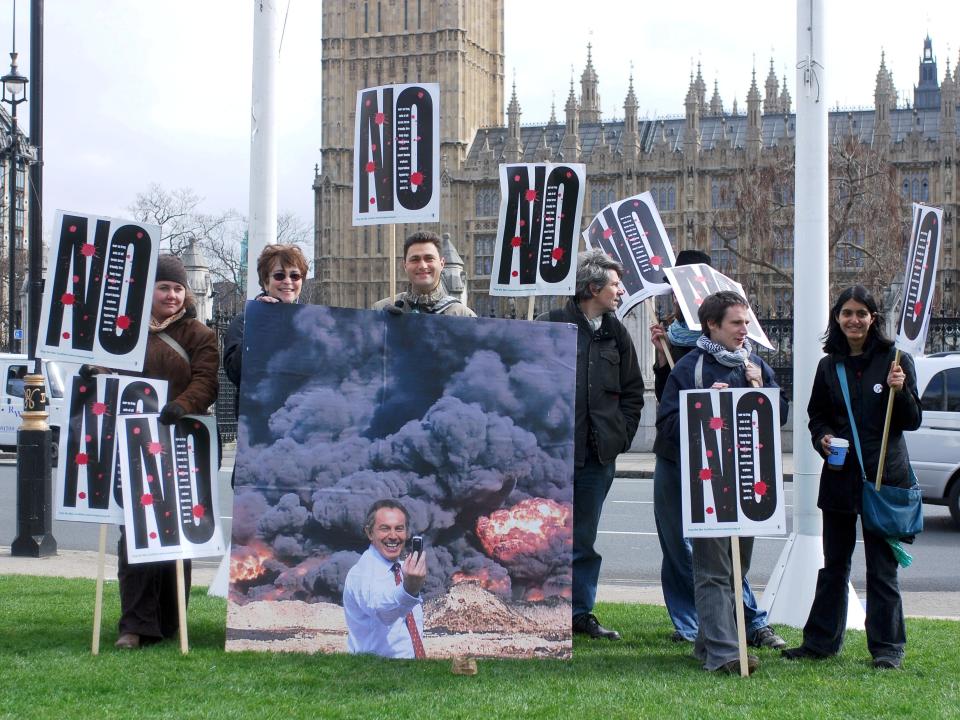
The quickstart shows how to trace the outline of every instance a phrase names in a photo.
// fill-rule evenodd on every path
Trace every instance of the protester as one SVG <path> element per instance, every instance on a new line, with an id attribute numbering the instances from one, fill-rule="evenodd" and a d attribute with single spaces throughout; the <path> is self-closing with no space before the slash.
<path id="1" fill-rule="evenodd" d="M 308 267 L 307 261 L 299 247 L 293 245 L 274 244 L 265 246 L 257 261 L 257 272 L 262 291 L 255 299 L 266 304 L 285 303 L 298 303 Z M 239 389 L 242 365 L 242 350 L 245 320 L 245 314 L 241 313 L 233 319 L 224 338 L 223 353 L 223 366 L 228 377 Z"/>
<path id="2" fill-rule="evenodd" d="M 442 254 L 441 239 L 436 233 L 425 231 L 418 231 L 409 236 L 404 243 L 404 267 L 409 283 L 409 288 L 393 297 L 380 300 L 373 306 L 373 310 L 385 310 L 397 313 L 423 313 L 459 316 L 476 317 L 475 313 L 455 298 L 448 294 L 441 283 L 441 274 L 445 264 Z"/>
<path id="3" fill-rule="evenodd" d="M 353 653 L 369 653 L 392 658 L 425 658 L 423 643 L 423 612 L 420 592 L 428 576 L 425 551 L 406 554 L 401 564 L 410 530 L 409 512 L 396 500 L 384 499 L 375 502 L 368 511 L 363 528 L 371 544 L 347 574 L 343 592 L 343 604 L 348 630 L 348 650 Z"/>
<path id="4" fill-rule="evenodd" d="M 697 342 L 697 347 L 681 358 L 669 376 L 659 406 L 657 422 L 658 438 L 670 446 L 675 457 L 679 457 L 681 427 L 679 421 L 680 391 L 699 388 L 725 389 L 754 386 L 777 387 L 772 369 L 760 358 L 753 354 L 747 335 L 749 308 L 745 299 L 732 291 L 722 291 L 705 298 L 697 313 L 705 334 Z M 729 537 L 699 538 L 691 540 L 695 608 L 699 623 L 694 645 L 694 653 L 706 670 L 740 674 L 740 667 L 732 576 L 731 542 Z M 744 537 L 739 540 L 742 574 L 748 573 L 753 547 L 753 537 Z M 787 421 L 788 406 L 787 397 L 781 392 L 781 424 Z M 760 665 L 757 656 L 748 655 L 748 671 L 752 673 Z"/>
<path id="5" fill-rule="evenodd" d="M 882 330 L 883 321 L 874 298 L 862 285 L 844 289 L 831 309 L 823 348 L 826 355 L 818 365 L 808 407 L 809 427 L 814 448 L 824 456 L 830 455 L 830 441 L 836 437 L 849 441 L 849 450 L 840 471 L 829 469 L 826 461 L 821 472 L 818 506 L 822 511 L 824 566 L 818 574 L 815 596 L 803 633 L 802 645 L 782 652 L 787 659 L 824 658 L 838 654 L 843 646 L 846 623 L 851 558 L 855 547 L 857 518 L 861 505 L 863 479 L 837 368 L 842 367 L 849 387 L 850 403 L 859 438 L 867 482 L 874 482 L 878 468 L 889 391 L 895 392 L 882 483 L 906 488 L 912 484 L 907 447 L 902 432 L 917 429 L 921 423 L 921 408 L 912 358 L 901 353 L 899 364 L 895 362 L 895 349 Z M 886 539 L 871 532 L 861 522 L 866 564 L 866 641 L 876 669 L 900 669 L 906 641 L 902 603 L 897 576 L 897 561 Z"/>
<path id="6" fill-rule="evenodd" d="M 205 413 L 216 399 L 218 391 L 218 355 L 216 334 L 196 319 L 195 301 L 189 289 L 185 269 L 178 257 L 163 254 L 158 261 L 146 355 L 142 376 L 168 381 L 168 402 L 161 408 L 159 422 L 170 425 L 185 415 Z M 172 561 L 128 564 L 124 534 L 122 530 L 118 548 L 118 571 L 121 605 L 117 648 L 134 649 L 174 636 L 179 627 L 176 574 L 176 563 Z M 189 598 L 190 578 L 190 561 L 184 561 L 185 594 Z"/>
<path id="7" fill-rule="evenodd" d="M 571 323 L 577 326 L 577 346 L 574 448 L 574 514 L 572 611 L 574 632 L 596 638 L 620 639 L 619 633 L 600 624 L 593 611 L 602 558 L 594 547 L 602 508 L 613 481 L 617 455 L 628 450 L 638 427 L 643 406 L 644 386 L 635 350 L 628 332 L 615 315 L 623 290 L 620 281 L 624 267 L 600 250 L 590 250 L 579 255 L 574 298 L 570 298 L 563 309 L 554 310 L 539 316 L 538 320 Z"/>
<path id="8" fill-rule="evenodd" d="M 663 557 L 661 567 L 661 585 L 668 614 L 675 629 L 670 638 L 676 642 L 694 642 L 698 629 L 698 620 L 695 606 L 691 543 L 683 537 L 680 458 L 677 448 L 658 432 L 654 444 L 656 459 L 654 474 L 654 516 Z M 688 328 L 674 297 L 674 309 L 666 327 L 658 322 L 650 326 L 651 340 L 657 353 L 654 366 L 655 392 L 658 402 L 662 396 L 671 368 L 664 351 L 664 344 L 675 362 L 696 348 L 701 333 Z M 786 648 L 786 642 L 769 626 L 767 613 L 760 609 L 745 572 L 743 578 L 743 601 L 748 643 L 753 647 Z M 711 264 L 710 256 L 698 250 L 683 250 L 678 253 L 674 265 Z"/>

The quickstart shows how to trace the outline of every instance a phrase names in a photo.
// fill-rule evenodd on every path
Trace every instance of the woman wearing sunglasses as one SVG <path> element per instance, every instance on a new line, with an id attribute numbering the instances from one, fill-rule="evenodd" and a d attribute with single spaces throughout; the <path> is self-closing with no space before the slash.
<path id="1" fill-rule="evenodd" d="M 258 258 L 257 269 L 260 284 L 263 290 L 256 298 L 257 301 L 268 303 L 298 303 L 307 269 L 307 261 L 299 247 L 292 245 L 275 244 L 266 246 Z M 238 387 L 237 400 L 237 412 L 239 403 L 239 391 L 242 363 L 242 348 L 245 315 L 241 312 L 231 323 L 224 338 L 223 353 L 223 365 L 228 378 Z"/>

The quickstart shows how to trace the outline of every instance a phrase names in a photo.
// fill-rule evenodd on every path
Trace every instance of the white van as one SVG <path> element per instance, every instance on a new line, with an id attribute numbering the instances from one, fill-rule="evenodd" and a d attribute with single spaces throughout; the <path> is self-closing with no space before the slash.
<path id="1" fill-rule="evenodd" d="M 0 434 L 0 447 L 5 451 L 16 451 L 17 433 L 22 421 L 25 376 L 32 372 L 33 362 L 28 360 L 26 355 L 0 353 Z M 53 445 L 55 454 L 60 428 L 66 420 L 66 407 L 68 400 L 64 397 L 66 373 L 75 370 L 53 361 L 43 361 L 43 370 L 46 380 L 49 408 L 49 424 L 53 432 Z"/>
<path id="2" fill-rule="evenodd" d="M 911 461 L 921 486 L 924 502 L 948 506 L 956 526 L 960 530 L 960 352 L 953 351 L 915 358 L 918 390 L 922 398 L 923 415 L 921 427 L 915 431 L 904 433 Z"/>

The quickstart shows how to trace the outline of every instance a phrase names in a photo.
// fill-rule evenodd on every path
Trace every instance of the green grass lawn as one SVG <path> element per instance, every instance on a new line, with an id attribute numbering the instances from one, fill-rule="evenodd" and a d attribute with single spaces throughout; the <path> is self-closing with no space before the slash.
<path id="1" fill-rule="evenodd" d="M 576 640 L 573 661 L 480 661 L 477 677 L 452 676 L 449 661 L 390 661 L 367 657 L 224 652 L 225 602 L 196 589 L 191 597 L 189 623 L 191 652 L 182 657 L 176 640 L 131 653 L 113 649 L 119 612 L 116 583 L 106 585 L 101 655 L 93 658 L 90 648 L 95 583 L 90 581 L 2 575 L 0 587 L 0 717 L 21 720 L 91 718 L 372 718 L 578 718 L 790 718 L 960 718 L 960 624 L 948 621 L 908 620 L 908 652 L 903 671 L 876 671 L 870 666 L 863 633 L 850 633 L 842 657 L 815 663 L 790 663 L 772 651 L 761 651 L 761 669 L 749 679 L 705 673 L 689 655 L 689 646 L 669 642 L 670 626 L 663 607 L 607 603 L 597 609 L 604 623 L 620 630 L 625 639 L 618 643 Z M 799 641 L 798 630 L 781 629 L 790 644 Z"/>

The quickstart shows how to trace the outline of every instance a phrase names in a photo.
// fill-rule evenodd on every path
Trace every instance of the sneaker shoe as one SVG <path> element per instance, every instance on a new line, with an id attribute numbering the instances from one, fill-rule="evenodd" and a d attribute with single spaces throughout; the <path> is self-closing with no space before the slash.
<path id="1" fill-rule="evenodd" d="M 875 669 L 901 669 L 901 659 L 897 657 L 888 657 L 879 657 L 874 659 L 872 664 Z"/>
<path id="2" fill-rule="evenodd" d="M 122 633 L 119 637 L 114 646 L 119 649 L 140 649 L 140 639 L 139 635 L 131 633 Z"/>
<path id="3" fill-rule="evenodd" d="M 792 660 L 806 659 L 817 660 L 823 659 L 827 656 L 822 655 L 802 646 L 791 648 L 782 650 L 781 654 L 785 659 Z"/>
<path id="4" fill-rule="evenodd" d="M 740 658 L 725 663 L 715 670 L 715 672 L 739 676 L 741 673 Z M 752 675 L 759 667 L 759 659 L 753 655 L 747 655 L 747 662 L 748 675 Z"/>
<path id="5" fill-rule="evenodd" d="M 672 642 L 677 643 L 681 643 L 694 642 L 693 640 L 686 637 L 679 631 L 675 630 L 669 638 Z"/>
<path id="6" fill-rule="evenodd" d="M 592 613 L 588 613 L 579 616 L 573 620 L 573 632 L 576 634 L 584 634 L 589 636 L 594 639 L 601 638 L 605 638 L 611 640 L 620 640 L 622 636 L 616 631 L 603 627 Z"/>
<path id="7" fill-rule="evenodd" d="M 781 650 L 787 647 L 786 641 L 780 636 L 769 626 L 763 626 L 753 633 L 749 640 L 748 644 L 753 647 L 760 648 L 767 648 L 777 650 Z"/>

